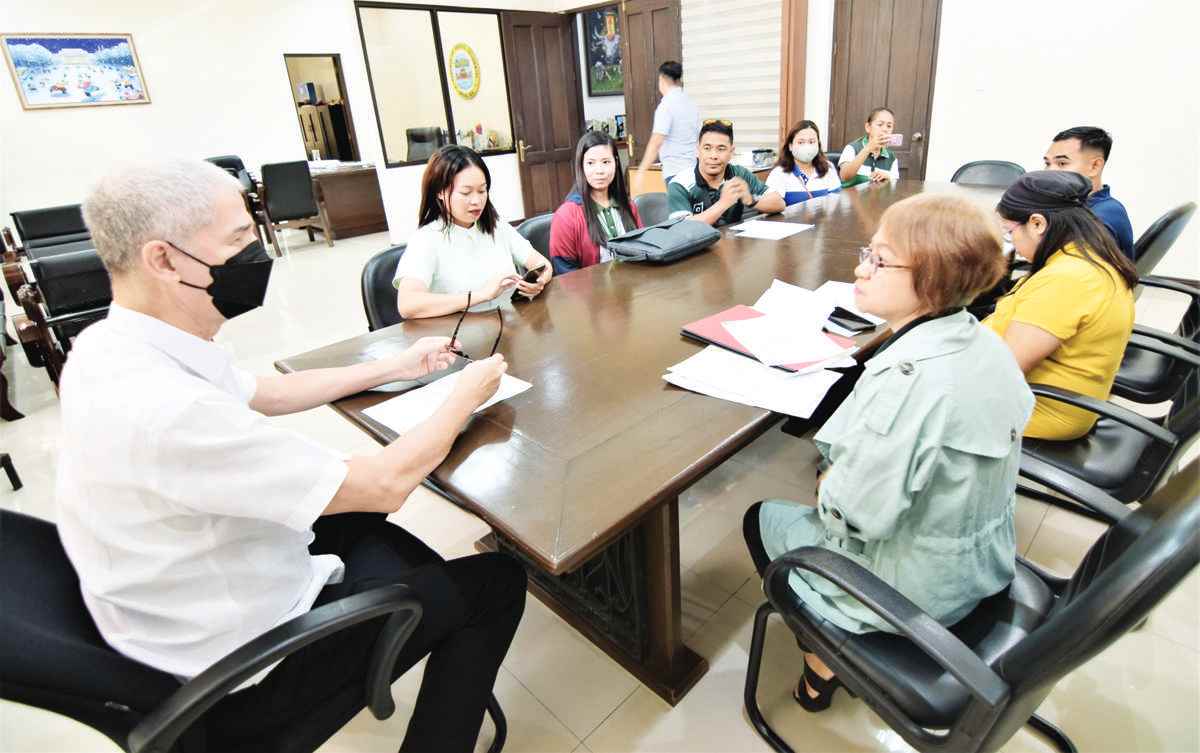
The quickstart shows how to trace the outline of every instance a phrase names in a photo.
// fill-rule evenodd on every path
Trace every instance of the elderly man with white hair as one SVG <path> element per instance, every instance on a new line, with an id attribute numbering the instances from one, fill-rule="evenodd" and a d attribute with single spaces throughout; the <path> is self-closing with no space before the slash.
<path id="1" fill-rule="evenodd" d="M 452 393 L 430 418 L 374 455 L 348 459 L 267 421 L 265 416 L 299 412 L 378 385 L 446 369 L 454 362 L 449 338 L 423 338 L 399 356 L 349 367 L 256 377 L 239 369 L 212 339 L 225 321 L 263 304 L 273 264 L 258 240 L 235 179 L 207 162 L 177 161 L 122 167 L 104 178 L 84 201 L 84 216 L 112 282 L 113 302 L 107 318 L 83 331 L 74 346 L 61 383 L 62 440 L 57 479 L 58 523 L 63 543 L 79 575 L 84 600 L 105 641 L 127 656 L 185 679 L 198 674 L 229 652 L 271 628 L 322 604 L 371 587 L 403 582 L 422 602 L 424 616 L 393 668 L 393 678 L 430 656 L 401 751 L 472 751 L 491 690 L 524 608 L 525 573 L 518 563 L 502 554 L 484 554 L 446 562 L 417 538 L 385 519 L 443 459 L 470 413 L 493 395 L 506 368 L 502 355 L 470 363 L 462 371 Z M 212 750 L 273 749 L 272 739 L 322 702 L 355 693 L 362 700 L 372 647 L 383 623 L 378 619 L 324 639 L 289 656 L 257 682 L 224 698 L 206 717 L 207 742 Z M 326 738 L 349 719 L 328 719 Z"/>

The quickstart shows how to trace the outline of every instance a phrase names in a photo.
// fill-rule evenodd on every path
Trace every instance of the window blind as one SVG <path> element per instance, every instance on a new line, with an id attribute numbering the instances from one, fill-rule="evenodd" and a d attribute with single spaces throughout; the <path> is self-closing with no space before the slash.
<path id="1" fill-rule="evenodd" d="M 781 0 L 681 0 L 682 58 L 685 89 L 700 110 L 702 119 L 721 118 L 733 121 L 737 148 L 746 157 L 753 148 L 778 148 L 779 91 L 781 64 Z"/>

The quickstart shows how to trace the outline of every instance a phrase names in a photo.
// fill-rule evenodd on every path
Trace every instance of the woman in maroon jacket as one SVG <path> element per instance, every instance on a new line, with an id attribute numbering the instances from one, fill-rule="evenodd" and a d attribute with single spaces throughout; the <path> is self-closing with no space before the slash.
<path id="1" fill-rule="evenodd" d="M 572 191 L 555 213 L 552 221 L 550 241 L 550 258 L 556 275 L 611 260 L 606 245 L 608 239 L 642 226 L 637 210 L 630 200 L 614 140 L 606 134 L 589 130 L 580 140 L 576 148 L 575 183 Z"/>

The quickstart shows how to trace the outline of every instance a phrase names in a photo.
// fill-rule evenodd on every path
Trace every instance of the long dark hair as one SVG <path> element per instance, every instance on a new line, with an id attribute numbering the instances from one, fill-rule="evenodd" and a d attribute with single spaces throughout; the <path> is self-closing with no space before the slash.
<path id="1" fill-rule="evenodd" d="M 583 209 L 587 224 L 589 239 L 599 247 L 608 241 L 598 214 L 598 207 L 591 197 L 591 189 L 583 169 L 584 156 L 589 149 L 598 146 L 607 146 L 611 151 L 615 164 L 614 178 L 608 187 L 608 196 L 615 206 L 626 230 L 632 230 L 636 225 L 630 204 L 630 199 L 615 142 L 609 135 L 598 131 L 588 131 L 582 136 L 577 145 L 575 159 L 575 182 L 573 190 L 581 196 Z"/>
<path id="2" fill-rule="evenodd" d="M 1130 290 L 1139 282 L 1135 266 L 1122 253 L 1108 230 L 1086 205 L 1086 199 L 1091 189 L 1091 181 L 1082 175 L 1065 171 L 1036 171 L 1025 174 L 1005 192 L 996 208 L 997 213 L 1006 220 L 1026 224 L 1035 213 L 1046 217 L 1047 229 L 1037 247 L 1028 279 L 1042 269 L 1051 255 L 1061 249 L 1066 253 L 1082 258 L 1100 268 L 1102 261 L 1112 267 Z M 1065 250 L 1069 244 L 1073 244 L 1073 251 Z"/>
<path id="3" fill-rule="evenodd" d="M 480 155 L 471 149 L 460 145 L 448 145 L 440 148 L 429 160 L 422 178 L 418 227 L 441 220 L 448 229 L 453 222 L 449 206 L 440 201 L 440 194 L 452 188 L 455 177 L 462 171 L 471 167 L 477 167 L 483 172 L 489 195 L 488 200 L 477 222 L 479 229 L 490 236 L 494 233 L 499 217 L 490 199 L 491 179 L 490 172 Z"/>
<path id="4" fill-rule="evenodd" d="M 791 128 L 782 143 L 776 165 L 789 174 L 795 167 L 795 160 L 790 148 L 793 140 L 800 130 L 811 129 L 816 133 L 818 151 L 812 162 L 817 171 L 818 177 L 824 177 L 831 166 L 823 150 L 820 131 L 816 123 L 810 120 L 802 120 Z"/>

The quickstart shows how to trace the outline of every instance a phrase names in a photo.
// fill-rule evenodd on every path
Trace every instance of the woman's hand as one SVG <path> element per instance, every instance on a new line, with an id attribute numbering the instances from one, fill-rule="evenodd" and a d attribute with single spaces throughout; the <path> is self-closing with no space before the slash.
<path id="1" fill-rule="evenodd" d="M 520 280 L 520 276 L 513 274 L 508 274 L 496 278 L 475 291 L 473 291 L 472 298 L 473 303 L 488 301 L 493 300 L 501 295 L 501 293 L 517 285 Z"/>
<path id="2" fill-rule="evenodd" d="M 891 177 L 889 172 L 877 169 L 874 169 L 869 180 L 873 183 L 880 183 L 889 181 Z"/>
<path id="3" fill-rule="evenodd" d="M 459 343 L 453 342 L 447 337 L 426 337 L 418 340 L 402 353 L 393 357 L 394 372 L 390 381 L 416 379 L 434 372 L 445 370 L 455 362 L 457 356 L 450 352 L 451 347 L 457 348 L 461 347 Z"/>
<path id="4" fill-rule="evenodd" d="M 533 283 L 525 282 L 523 278 L 518 278 L 517 287 L 517 292 L 531 299 L 540 294 L 553 275 L 553 271 L 549 263 L 542 263 L 542 268 L 537 279 Z"/>
<path id="5" fill-rule="evenodd" d="M 890 136 L 891 135 L 878 133 L 870 137 L 867 149 L 870 152 L 877 155 L 881 153 L 882 149 L 887 146 Z"/>

